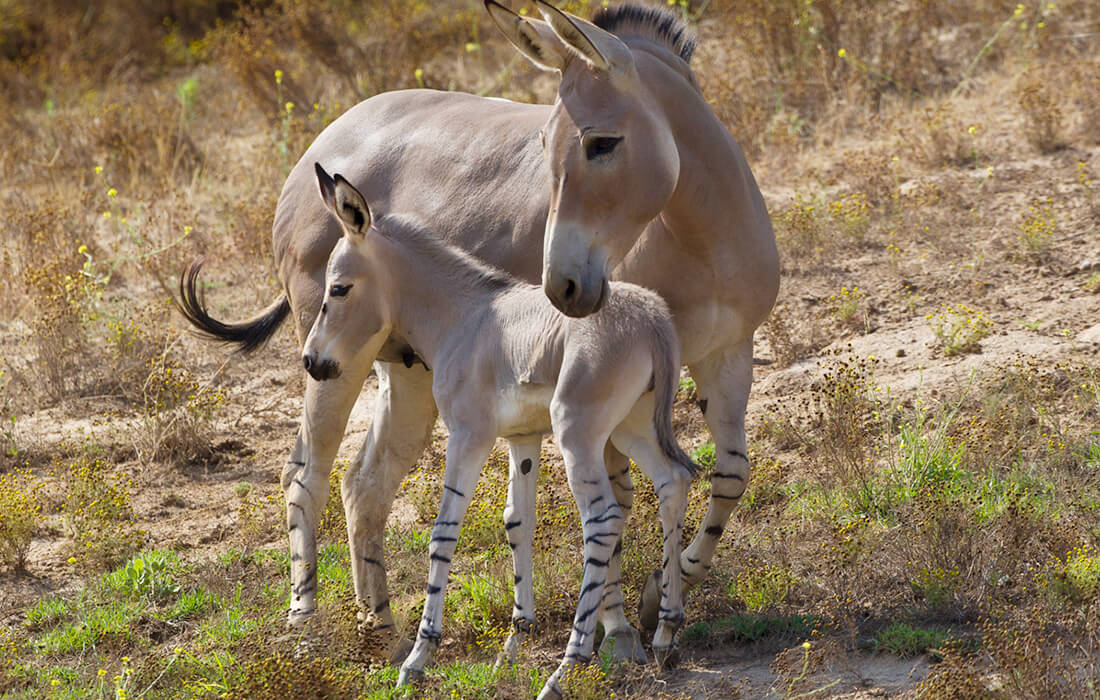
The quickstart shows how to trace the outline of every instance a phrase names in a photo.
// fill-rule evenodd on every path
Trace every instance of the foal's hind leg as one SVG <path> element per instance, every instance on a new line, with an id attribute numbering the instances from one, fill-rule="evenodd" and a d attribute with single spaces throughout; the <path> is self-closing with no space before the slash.
<path id="1" fill-rule="evenodd" d="M 540 699 L 562 697 L 560 681 L 572 666 L 591 661 L 596 620 L 608 574 L 608 567 L 615 545 L 621 537 L 624 522 L 621 509 L 608 480 L 603 462 L 603 449 L 608 437 L 597 423 L 603 416 L 594 416 L 574 404 L 570 407 L 552 404 L 551 413 L 566 469 L 568 480 L 580 513 L 584 540 L 584 563 L 581 588 L 573 628 L 563 661 L 546 682 L 539 696 Z M 596 411 L 605 408 L 593 402 Z M 559 392 L 564 381 L 559 379 Z"/>
<path id="2" fill-rule="evenodd" d="M 302 423 L 292 453 L 282 472 L 281 480 L 287 506 L 287 522 L 291 561 L 291 592 L 288 625 L 293 628 L 304 626 L 315 610 L 317 554 L 317 525 L 329 494 L 328 478 L 349 416 L 369 369 L 348 366 L 340 377 L 322 382 L 307 379 Z"/>
<path id="3" fill-rule="evenodd" d="M 432 375 L 419 365 L 412 368 L 380 362 L 375 365 L 379 382 L 371 427 L 355 461 L 349 468 L 342 483 L 342 493 L 347 519 L 353 579 L 359 611 L 360 629 L 369 636 L 378 635 L 386 648 L 381 650 L 392 663 L 400 662 L 412 646 L 412 642 L 400 635 L 390 609 L 383 546 L 385 524 L 400 483 L 423 452 L 435 423 L 436 409 L 431 390 Z"/>
<path id="4" fill-rule="evenodd" d="M 513 664 L 517 662 L 519 648 L 532 631 L 535 623 L 533 583 L 533 537 L 535 529 L 535 502 L 542 434 L 509 439 L 509 479 L 507 500 L 504 511 L 504 519 L 506 534 L 513 553 L 514 567 L 514 606 L 512 616 L 512 628 L 496 664 Z"/>
<path id="5" fill-rule="evenodd" d="M 675 635 L 685 618 L 681 584 L 681 543 L 683 522 L 691 479 L 691 475 L 685 467 L 674 462 L 660 449 L 653 423 L 653 398 L 651 393 L 639 400 L 631 414 L 610 436 L 615 447 L 632 456 L 653 483 L 658 499 L 663 535 L 663 558 L 660 580 L 660 598 L 657 630 L 652 645 L 658 663 L 664 665 L 675 647 Z"/>
<path id="6" fill-rule="evenodd" d="M 648 660 L 638 630 L 633 627 L 625 616 L 621 577 L 622 568 L 621 563 L 622 539 L 621 535 L 616 544 L 609 562 L 607 580 L 601 605 L 600 622 L 604 630 L 604 638 L 599 651 L 601 658 L 610 655 L 615 661 L 630 661 L 644 665 Z M 622 511 L 624 524 L 629 522 L 634 496 L 634 488 L 630 472 L 630 459 L 608 442 L 604 453 L 605 463 L 611 486 Z"/>

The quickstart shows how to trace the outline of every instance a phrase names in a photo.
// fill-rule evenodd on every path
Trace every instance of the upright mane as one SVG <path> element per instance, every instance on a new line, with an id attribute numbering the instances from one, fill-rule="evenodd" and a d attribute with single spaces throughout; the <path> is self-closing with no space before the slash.
<path id="1" fill-rule="evenodd" d="M 376 226 L 376 230 L 399 245 L 407 247 L 431 266 L 435 274 L 443 274 L 478 287 L 493 289 L 499 289 L 516 284 L 516 279 L 504 271 L 485 263 L 467 252 L 436 237 L 426 231 L 411 219 L 398 215 L 388 215 L 380 226 Z"/>
<path id="2" fill-rule="evenodd" d="M 697 44 L 695 35 L 677 13 L 664 7 L 629 3 L 610 7 L 602 7 L 596 11 L 591 21 L 597 26 L 622 38 L 634 36 L 650 40 L 667 48 L 686 62 L 690 62 Z"/>

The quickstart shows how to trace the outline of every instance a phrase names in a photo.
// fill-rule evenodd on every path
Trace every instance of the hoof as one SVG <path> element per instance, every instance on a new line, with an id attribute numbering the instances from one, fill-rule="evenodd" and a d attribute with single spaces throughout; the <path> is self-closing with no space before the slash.
<path id="1" fill-rule="evenodd" d="M 545 684 L 537 697 L 537 700 L 561 700 L 563 695 L 556 682 L 555 674 Z"/>
<path id="2" fill-rule="evenodd" d="M 653 571 L 646 582 L 640 600 L 638 614 L 640 623 L 644 629 L 651 631 L 657 630 L 659 619 L 661 595 L 661 571 Z"/>
<path id="3" fill-rule="evenodd" d="M 656 663 L 659 669 L 663 670 L 677 665 L 679 661 L 679 648 L 675 645 L 665 647 L 660 647 L 654 646 L 653 649 Z"/>
<path id="4" fill-rule="evenodd" d="M 618 662 L 631 662 L 641 665 L 648 663 L 648 658 L 643 646 L 640 633 L 632 627 L 627 627 L 605 634 L 599 650 L 600 658 L 611 658 Z"/>
<path id="5" fill-rule="evenodd" d="M 413 648 L 413 641 L 407 638 L 402 637 L 398 637 L 394 642 L 389 654 L 388 663 L 392 665 L 402 664 Z"/>
<path id="6" fill-rule="evenodd" d="M 423 680 L 425 674 L 423 670 L 417 670 L 403 667 L 399 674 L 397 682 L 397 687 L 407 686 L 416 684 Z"/>

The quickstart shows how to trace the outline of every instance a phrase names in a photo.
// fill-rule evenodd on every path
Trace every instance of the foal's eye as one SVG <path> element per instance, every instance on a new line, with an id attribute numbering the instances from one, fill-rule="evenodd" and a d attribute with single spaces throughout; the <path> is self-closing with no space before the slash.
<path id="1" fill-rule="evenodd" d="M 595 137 L 587 141 L 586 146 L 586 156 L 588 160 L 593 160 L 611 154 L 616 148 L 622 140 L 622 137 L 614 137 L 603 136 L 599 137 Z"/>
<path id="2" fill-rule="evenodd" d="M 330 289 L 330 296 L 335 297 L 341 297 L 346 296 L 348 292 L 352 287 L 354 285 L 348 284 L 350 285 L 333 285 Z"/>

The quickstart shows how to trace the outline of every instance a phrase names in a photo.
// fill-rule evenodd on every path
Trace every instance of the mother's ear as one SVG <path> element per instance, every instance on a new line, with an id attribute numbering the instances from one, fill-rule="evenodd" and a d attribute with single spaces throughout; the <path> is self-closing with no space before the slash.
<path id="1" fill-rule="evenodd" d="M 494 0 L 484 0 L 485 7 L 494 22 L 509 41 L 529 60 L 537 66 L 545 70 L 562 71 L 569 53 L 565 46 L 546 22 L 521 16 Z"/>
<path id="2" fill-rule="evenodd" d="M 360 236 L 365 234 L 371 225 L 371 215 L 363 195 L 339 173 L 331 178 L 318 162 L 314 164 L 322 200 L 327 208 L 339 219 L 346 233 Z"/>

